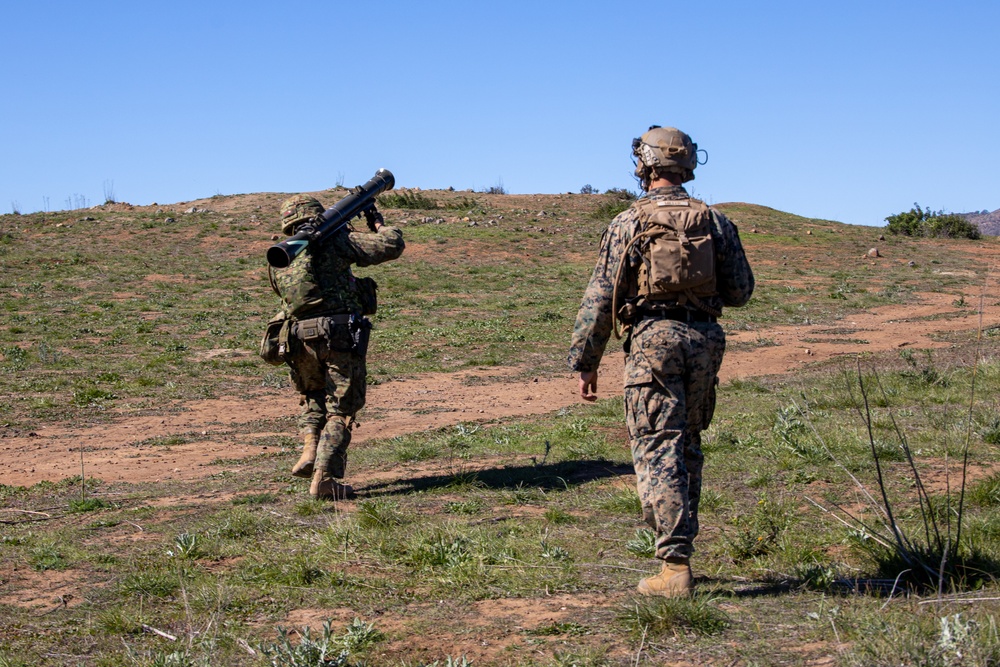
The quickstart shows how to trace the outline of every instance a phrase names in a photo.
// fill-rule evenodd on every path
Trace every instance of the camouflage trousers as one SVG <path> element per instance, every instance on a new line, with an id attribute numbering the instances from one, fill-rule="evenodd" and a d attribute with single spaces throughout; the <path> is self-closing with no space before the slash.
<path id="1" fill-rule="evenodd" d="M 644 519 L 656 533 L 656 558 L 690 557 L 694 551 L 693 542 L 699 531 L 698 512 L 702 481 L 701 433 L 710 423 L 715 409 L 717 377 L 725 349 L 725 333 L 720 325 L 707 322 L 682 323 L 669 320 L 642 320 L 633 332 L 626 367 L 624 398 L 627 424 Z"/>
<path id="2" fill-rule="evenodd" d="M 346 326 L 338 325 L 330 339 L 321 338 L 306 342 L 290 336 L 290 350 L 286 357 L 292 385 L 301 395 L 300 404 L 304 407 L 298 423 L 301 430 L 312 430 L 320 434 L 315 465 L 315 469 L 326 471 L 336 478 L 344 478 L 353 417 L 364 406 L 366 398 L 366 358 L 351 351 L 351 338 Z"/>

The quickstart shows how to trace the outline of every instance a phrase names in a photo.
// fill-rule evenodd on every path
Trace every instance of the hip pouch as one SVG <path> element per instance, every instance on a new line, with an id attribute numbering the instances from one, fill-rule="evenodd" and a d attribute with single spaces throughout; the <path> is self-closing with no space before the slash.
<path id="1" fill-rule="evenodd" d="M 349 327 L 353 345 L 352 352 L 358 356 L 364 358 L 367 354 L 370 338 L 370 332 L 372 328 L 372 324 L 370 320 L 365 317 L 353 317 Z"/>
<path id="2" fill-rule="evenodd" d="M 372 277 L 363 277 L 361 278 L 356 278 L 356 284 L 360 303 L 362 311 L 362 315 L 374 315 L 377 311 L 377 283 Z"/>
<path id="3" fill-rule="evenodd" d="M 259 355 L 266 363 L 273 365 L 280 365 L 284 363 L 285 356 L 288 351 L 288 339 L 291 327 L 291 320 L 286 319 L 283 313 L 279 313 L 268 322 L 260 344 Z"/>

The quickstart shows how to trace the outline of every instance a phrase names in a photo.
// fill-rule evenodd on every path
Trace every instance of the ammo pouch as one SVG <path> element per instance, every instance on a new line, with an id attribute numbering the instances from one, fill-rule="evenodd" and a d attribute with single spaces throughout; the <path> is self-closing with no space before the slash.
<path id="1" fill-rule="evenodd" d="M 260 344 L 259 355 L 264 361 L 272 365 L 282 365 L 289 348 L 288 343 L 292 321 L 286 318 L 283 312 L 280 312 L 268 322 Z"/>
<path id="2" fill-rule="evenodd" d="M 355 283 L 357 287 L 359 299 L 363 315 L 374 315 L 377 311 L 377 283 L 373 278 L 369 277 L 355 278 Z"/>

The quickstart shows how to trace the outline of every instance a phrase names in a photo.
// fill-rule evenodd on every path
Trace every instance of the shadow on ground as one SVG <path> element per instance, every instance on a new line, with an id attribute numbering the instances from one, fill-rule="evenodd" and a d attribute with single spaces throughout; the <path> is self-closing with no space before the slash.
<path id="1" fill-rule="evenodd" d="M 567 489 L 574 486 L 596 480 L 633 474 L 632 465 L 602 460 L 583 460 L 579 461 L 565 461 L 557 463 L 485 469 L 401 479 L 378 483 L 357 489 L 359 496 L 373 497 L 404 494 L 448 487 L 470 485 L 486 489 L 501 489 L 534 488 L 545 490 Z"/>

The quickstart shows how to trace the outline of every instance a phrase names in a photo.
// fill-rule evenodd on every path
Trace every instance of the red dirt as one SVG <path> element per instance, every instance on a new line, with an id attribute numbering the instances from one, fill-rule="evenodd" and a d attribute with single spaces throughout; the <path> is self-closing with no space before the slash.
<path id="1" fill-rule="evenodd" d="M 110 424 L 94 425 L 55 424 L 43 426 L 33 433 L 5 438 L 0 447 L 0 484 L 27 486 L 44 480 L 55 481 L 81 473 L 80 447 L 85 448 L 85 475 L 110 481 L 142 482 L 203 477 L 227 468 L 208 464 L 219 459 L 235 460 L 267 452 L 268 448 L 232 442 L 221 435 L 238 425 L 296 414 L 299 408 L 292 390 L 259 390 L 254 397 L 229 397 L 174 405 L 155 416 L 123 416 Z M 370 387 L 368 403 L 351 446 L 363 446 L 366 439 L 399 435 L 471 421 L 484 421 L 548 413 L 579 401 L 575 375 L 523 379 L 524 368 L 493 369 L 427 374 Z M 848 317 L 834 328 L 829 325 L 786 326 L 728 334 L 732 349 L 727 354 L 720 374 L 723 382 L 736 378 L 789 373 L 835 356 L 908 348 L 933 348 L 945 345 L 931 338 L 932 334 L 975 330 L 980 325 L 979 316 L 956 312 L 954 294 L 923 293 L 919 304 L 883 307 Z M 604 397 L 622 394 L 623 356 L 610 353 L 602 363 L 599 390 Z M 170 446 L 139 444 L 150 437 L 201 434 L 195 441 Z M 1000 311 L 990 309 L 983 317 L 983 327 L 1000 324 Z M 763 339 L 775 344 L 741 350 L 740 342 L 752 343 Z M 987 294 L 986 303 L 997 303 L 1000 293 Z M 967 294 L 969 303 L 978 302 L 979 295 Z M 248 437 L 291 434 L 255 433 Z"/>

